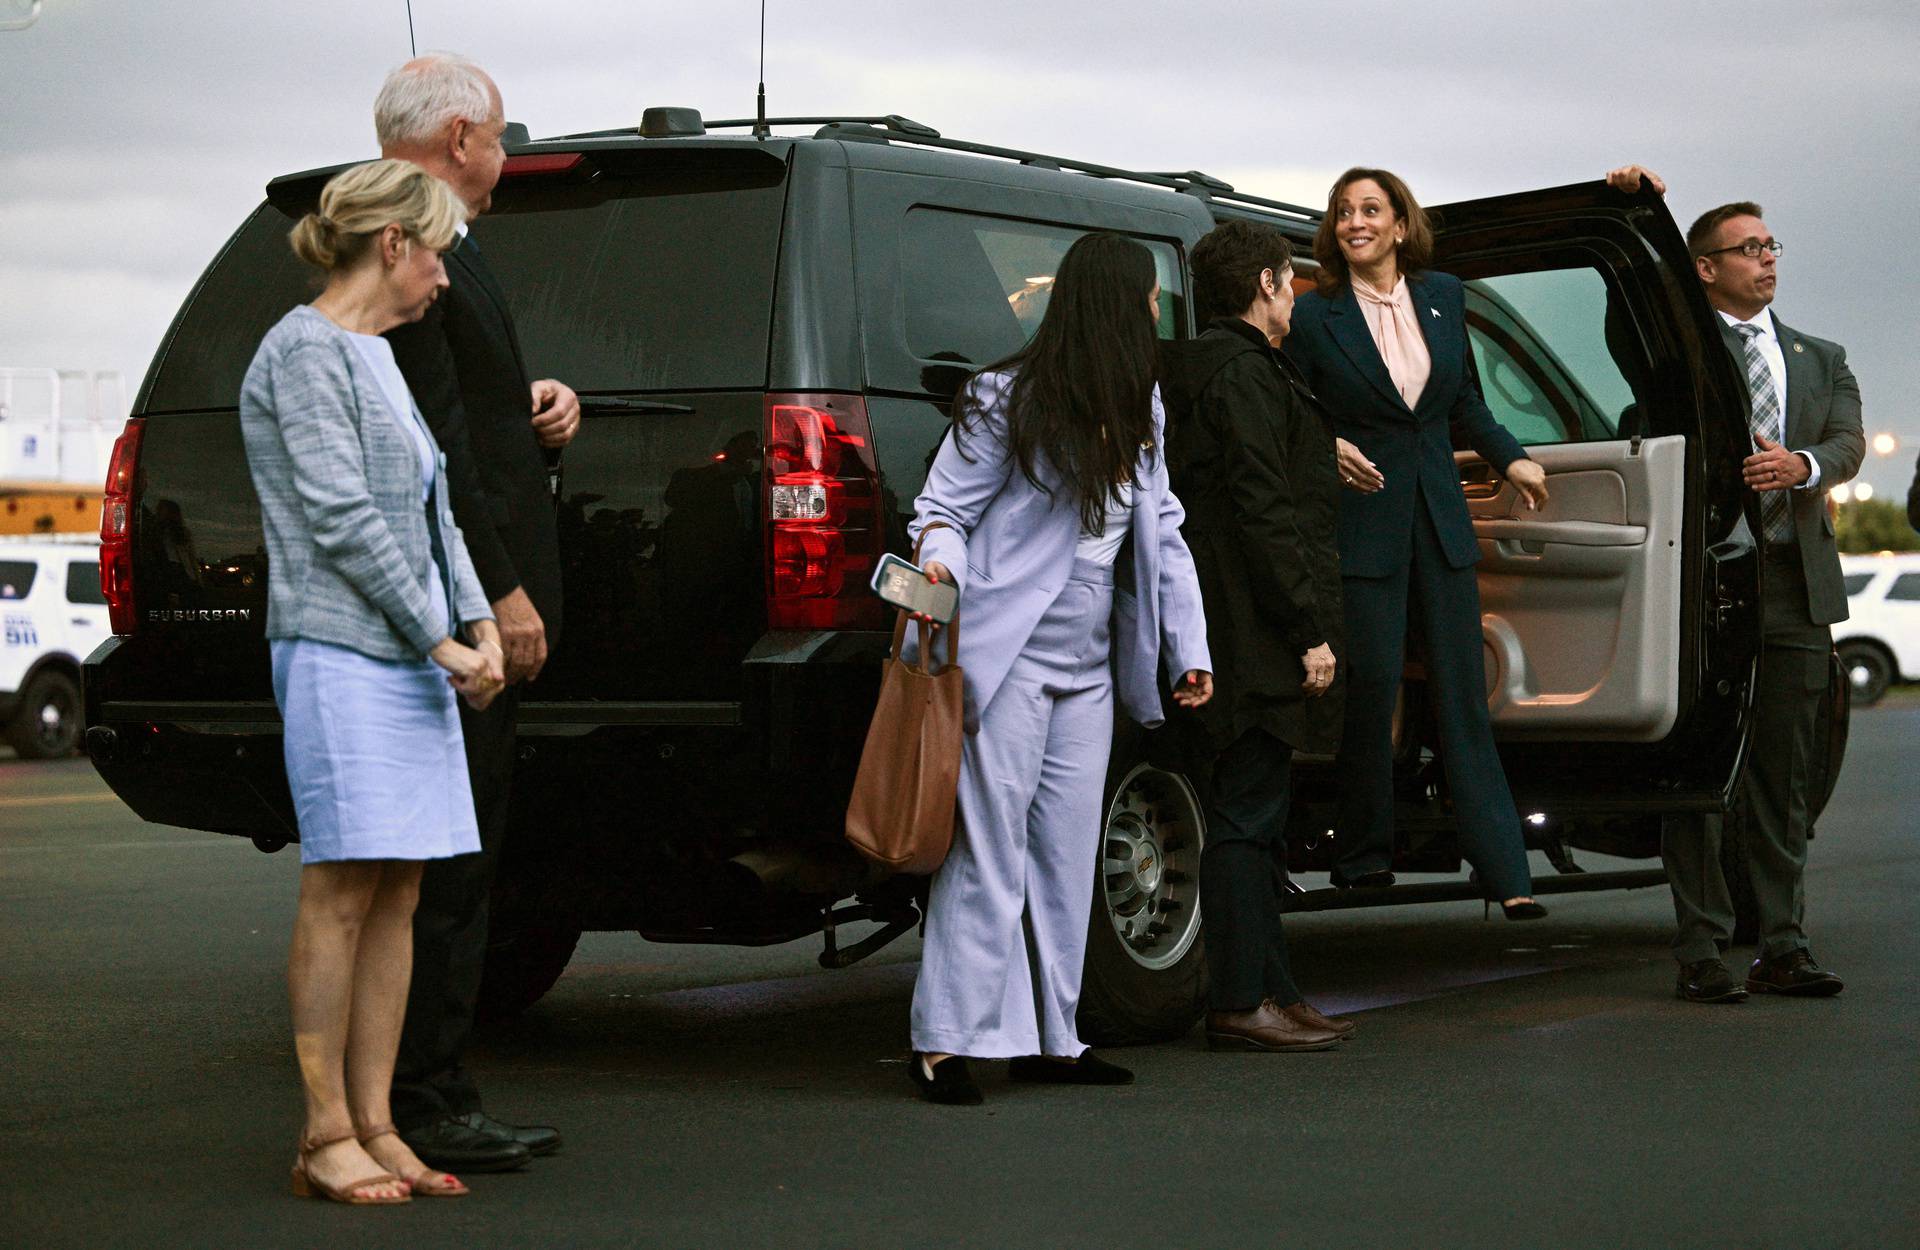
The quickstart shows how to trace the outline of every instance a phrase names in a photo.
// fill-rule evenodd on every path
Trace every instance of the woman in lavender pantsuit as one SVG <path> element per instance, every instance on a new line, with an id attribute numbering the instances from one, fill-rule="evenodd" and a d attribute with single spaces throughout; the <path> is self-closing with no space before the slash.
<path id="1" fill-rule="evenodd" d="M 964 1058 L 1011 1058 L 1013 1079 L 1082 1084 L 1127 1084 L 1132 1073 L 1086 1053 L 1075 1028 L 1116 696 L 1128 714 L 1149 727 L 1165 719 L 1159 676 L 1163 654 L 1176 703 L 1198 707 L 1212 692 L 1200 593 L 1161 451 L 1164 419 L 1154 377 L 1159 288 L 1150 252 L 1122 235 L 1102 233 L 1078 240 L 1061 261 L 1047 314 L 1027 348 L 973 378 L 956 400 L 954 427 L 932 466 L 912 524 L 929 576 L 956 584 L 967 623 L 964 741 L 954 847 L 932 884 L 923 957 L 912 1008 L 913 1078 L 929 1101 L 980 1103 Z"/>

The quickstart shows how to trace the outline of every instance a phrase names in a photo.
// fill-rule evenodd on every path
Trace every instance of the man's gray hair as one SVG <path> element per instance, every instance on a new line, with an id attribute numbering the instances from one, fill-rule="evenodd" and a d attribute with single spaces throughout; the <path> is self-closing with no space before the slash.
<path id="1" fill-rule="evenodd" d="M 489 120 L 493 109 L 489 78 L 474 62 L 453 53 L 429 52 L 395 69 L 387 77 L 377 97 L 374 108 L 377 139 L 382 148 L 426 144 L 438 139 L 456 119 L 478 124 Z"/>

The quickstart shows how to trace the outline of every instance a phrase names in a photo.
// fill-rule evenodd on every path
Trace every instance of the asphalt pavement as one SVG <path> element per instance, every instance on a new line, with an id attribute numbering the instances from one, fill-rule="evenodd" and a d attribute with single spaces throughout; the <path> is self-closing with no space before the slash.
<path id="1" fill-rule="evenodd" d="M 265 856 L 241 840 L 142 824 L 115 801 L 83 760 L 34 765 L 0 755 L 0 1247 L 175 1247 L 1094 1247 L 1335 1246 L 1889 1248 L 1920 1245 L 1920 928 L 1920 702 L 1857 712 L 1845 775 L 1813 849 L 1807 907 L 1817 957 L 1849 981 L 1840 998 L 1707 1008 L 1674 1001 L 1665 891 L 1558 896 L 1545 923 L 1513 925 L 1461 903 L 1295 917 L 1288 927 L 1303 988 L 1326 1011 L 1358 1011 L 1358 1037 L 1324 1055 L 1211 1055 L 1198 1032 L 1177 1043 L 1111 1053 L 1141 1078 L 1118 1091 L 1013 1087 L 989 1064 L 984 1108 L 933 1108 L 912 1098 L 901 1064 L 916 948 L 907 940 L 847 972 L 820 971 L 813 941 L 764 950 L 665 947 L 625 934 L 590 935 L 555 990 L 523 1018 L 487 1032 L 474 1059 L 495 1114 L 559 1124 L 566 1148 L 518 1175 L 472 1177 L 469 1199 L 360 1210 L 292 1199 L 286 1190 L 299 1110 L 282 974 L 297 878 L 296 852 Z"/>

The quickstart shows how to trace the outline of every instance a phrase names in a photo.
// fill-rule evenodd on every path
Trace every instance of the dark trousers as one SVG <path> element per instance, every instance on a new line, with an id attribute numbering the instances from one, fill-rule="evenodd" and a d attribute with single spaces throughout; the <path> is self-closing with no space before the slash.
<path id="1" fill-rule="evenodd" d="M 1532 887 L 1519 820 L 1493 739 L 1487 701 L 1480 606 L 1474 568 L 1450 568 L 1423 500 L 1415 498 L 1416 522 L 1409 566 L 1382 578 L 1343 577 L 1347 684 L 1344 731 L 1338 764 L 1344 784 L 1335 875 L 1346 880 L 1391 867 L 1394 845 L 1392 718 L 1402 676 L 1407 630 L 1417 626 L 1424 634 L 1428 682 L 1462 853 L 1477 871 L 1485 897 L 1498 900 L 1528 895 Z"/>
<path id="2" fill-rule="evenodd" d="M 1759 953 L 1770 960 L 1806 948 L 1803 877 L 1807 854 L 1808 806 L 1819 754 L 1820 713 L 1829 678 L 1830 629 L 1810 622 L 1804 573 L 1796 549 L 1769 552 L 1763 577 L 1763 644 L 1757 667 L 1749 759 L 1741 784 L 1748 869 L 1759 917 Z M 1712 815 L 1663 821 L 1662 851 L 1674 897 L 1677 925 L 1673 954 L 1683 964 L 1716 957 L 1730 944 L 1734 915 L 1721 861 L 1722 818 Z"/>
<path id="3" fill-rule="evenodd" d="M 487 941 L 489 896 L 506 826 L 514 757 L 518 694 L 510 689 L 482 713 L 461 704 L 460 710 L 481 846 L 479 853 L 427 862 L 413 925 L 413 971 L 392 1091 L 392 1110 L 396 1124 L 405 1130 L 426 1125 L 446 1115 L 461 1115 L 481 1110 L 479 1091 L 461 1062 L 471 1036 Z"/>
<path id="4" fill-rule="evenodd" d="M 1263 730 L 1248 730 L 1221 753 L 1214 764 L 1211 807 L 1199 875 L 1200 903 L 1206 926 L 1205 943 L 1210 978 L 1209 1005 L 1215 1011 L 1250 1011 L 1267 997 L 1284 1007 L 1302 1000 L 1292 979 L 1282 927 L 1283 885 L 1276 852 L 1284 837 L 1290 797 L 1291 746 Z"/>

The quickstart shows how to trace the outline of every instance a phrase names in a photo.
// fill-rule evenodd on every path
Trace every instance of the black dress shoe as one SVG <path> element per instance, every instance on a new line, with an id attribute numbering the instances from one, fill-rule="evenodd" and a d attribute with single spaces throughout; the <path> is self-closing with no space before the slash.
<path id="1" fill-rule="evenodd" d="M 1735 982 L 1725 965 L 1718 959 L 1708 959 L 1686 964 L 1681 968 L 1676 984 L 1676 997 L 1686 1001 L 1705 1003 L 1738 1003 L 1747 1000 L 1748 991 Z"/>
<path id="2" fill-rule="evenodd" d="M 1794 996 L 1822 997 L 1838 994 L 1844 987 L 1844 982 L 1838 975 L 1820 968 L 1805 949 L 1801 949 L 1772 960 L 1761 958 L 1755 960 L 1748 971 L 1745 988 L 1752 991 Z"/>
<path id="3" fill-rule="evenodd" d="M 526 1166 L 533 1155 L 527 1146 L 503 1134 L 484 1130 L 473 1123 L 476 1118 L 484 1121 L 486 1117 L 471 1115 L 460 1117 L 447 1116 L 426 1125 L 401 1130 L 402 1140 L 429 1166 L 454 1173 L 511 1171 Z"/>
<path id="4" fill-rule="evenodd" d="M 531 1155 L 537 1157 L 549 1155 L 558 1151 L 562 1143 L 562 1136 L 556 1128 L 540 1125 L 517 1126 L 504 1123 L 479 1110 L 465 1115 L 452 1117 L 458 1122 L 469 1126 L 481 1132 L 510 1139 L 526 1147 Z"/>
<path id="5" fill-rule="evenodd" d="M 1377 870 L 1360 874 L 1350 879 L 1345 878 L 1337 873 L 1331 874 L 1330 881 L 1335 888 L 1350 889 L 1383 888 L 1395 884 L 1395 875 L 1389 870 Z"/>
<path id="6" fill-rule="evenodd" d="M 1041 1056 L 1025 1056 L 1012 1059 L 1009 1065 L 1010 1080 L 1025 1082 L 1086 1085 L 1128 1085 L 1134 1082 L 1134 1072 L 1094 1056 L 1091 1051 L 1085 1051 L 1073 1062 Z"/>
<path id="7" fill-rule="evenodd" d="M 965 1058 L 957 1056 L 950 1056 L 933 1065 L 930 1073 L 920 1053 L 910 1055 L 908 1067 L 910 1076 L 926 1101 L 947 1105 L 981 1105 L 984 1101 L 983 1094 L 970 1076 Z"/>

